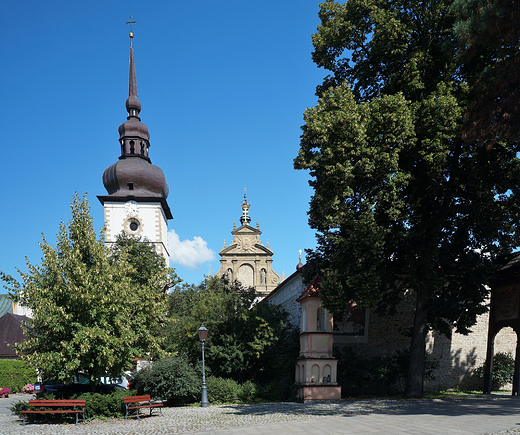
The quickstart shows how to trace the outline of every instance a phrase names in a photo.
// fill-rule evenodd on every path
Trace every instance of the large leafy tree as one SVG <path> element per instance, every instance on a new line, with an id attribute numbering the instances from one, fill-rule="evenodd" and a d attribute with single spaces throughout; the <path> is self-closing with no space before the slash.
<path id="1" fill-rule="evenodd" d="M 477 142 L 463 143 L 461 127 L 468 95 L 455 55 L 457 45 L 453 33 L 454 17 L 448 1 L 384 0 L 349 0 L 343 4 L 330 0 L 320 4 L 321 24 L 313 38 L 315 63 L 332 72 L 318 88 L 319 102 L 306 111 L 300 150 L 294 168 L 309 170 L 314 194 L 310 201 L 309 224 L 317 230 L 318 248 L 307 253 L 312 272 L 322 275 L 321 293 L 325 307 L 337 312 L 347 308 L 350 300 L 380 312 L 393 312 L 404 292 L 413 291 L 416 298 L 415 315 L 410 344 L 411 359 L 406 388 L 407 397 L 420 397 L 423 393 L 426 334 L 433 328 L 449 335 L 453 327 L 460 333 L 468 333 L 478 314 L 485 312 L 486 284 L 496 257 L 518 245 L 518 235 L 520 166 L 514 145 L 498 140 L 493 147 L 481 147 Z"/>
<path id="2" fill-rule="evenodd" d="M 460 47 L 459 57 L 462 62 L 462 70 L 471 88 L 471 99 L 465 114 L 464 132 L 467 140 L 479 140 L 491 146 L 498 136 L 517 142 L 520 132 L 520 108 L 518 102 L 520 98 L 520 30 L 518 23 L 520 19 L 520 8 L 516 0 L 454 0 L 452 9 L 458 19 L 454 26 Z"/>
<path id="3" fill-rule="evenodd" d="M 75 194 L 71 204 L 72 218 L 67 226 L 62 220 L 55 247 L 48 243 L 45 236 L 40 244 L 43 254 L 41 265 L 32 265 L 27 261 L 28 272 L 19 271 L 21 282 L 2 273 L 2 277 L 13 298 L 32 311 L 32 321 L 25 328 L 27 340 L 17 345 L 17 351 L 21 358 L 40 370 L 47 379 L 52 378 L 68 381 L 79 371 L 90 377 L 92 389 L 96 379 L 107 374 L 115 377 L 131 365 L 134 357 L 161 353 L 160 341 L 155 331 L 157 320 L 165 311 L 165 290 L 170 277 L 169 269 L 154 264 L 146 271 L 146 276 L 141 277 L 135 266 L 142 260 L 130 257 L 137 242 L 119 243 L 114 256 L 105 244 L 103 231 L 97 236 L 95 232 L 86 195 L 82 198 Z M 139 245 L 141 250 L 148 250 L 143 245 Z"/>
<path id="4" fill-rule="evenodd" d="M 189 285 L 177 287 L 169 296 L 170 327 L 168 333 L 169 352 L 187 353 L 193 363 L 199 362 L 201 350 L 197 332 L 202 322 L 208 329 L 206 363 L 212 375 L 234 379 L 241 382 L 248 380 L 264 383 L 274 382 L 291 375 L 299 349 L 297 330 L 287 321 L 287 313 L 276 307 L 266 303 L 254 304 L 257 297 L 253 288 L 244 288 L 238 283 L 229 283 L 224 279 L 215 277 L 207 279 L 197 286 Z"/>

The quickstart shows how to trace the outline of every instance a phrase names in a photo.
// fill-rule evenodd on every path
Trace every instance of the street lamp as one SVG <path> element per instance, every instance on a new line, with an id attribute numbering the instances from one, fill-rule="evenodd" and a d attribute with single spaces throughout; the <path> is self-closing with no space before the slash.
<path id="1" fill-rule="evenodd" d="M 202 343 L 202 388 L 201 407 L 207 407 L 209 406 L 206 383 L 205 372 L 204 350 L 205 342 L 208 333 L 208 329 L 202 324 L 198 330 L 199 338 Z"/>

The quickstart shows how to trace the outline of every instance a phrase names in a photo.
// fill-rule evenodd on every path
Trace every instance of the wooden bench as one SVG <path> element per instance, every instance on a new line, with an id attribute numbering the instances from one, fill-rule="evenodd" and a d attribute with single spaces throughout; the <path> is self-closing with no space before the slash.
<path id="1" fill-rule="evenodd" d="M 52 409 L 30 410 L 21 409 L 20 412 L 23 418 L 23 425 L 25 425 L 26 419 L 26 414 L 69 414 L 73 413 L 76 414 L 76 425 L 78 424 L 79 414 L 81 414 L 85 423 L 85 400 L 29 400 L 27 406 L 31 407 L 54 408 L 73 407 L 73 409 Z"/>
<path id="2" fill-rule="evenodd" d="M 125 403 L 126 411 L 125 420 L 130 416 L 134 416 L 130 414 L 135 410 L 135 415 L 140 421 L 139 412 L 140 409 L 149 408 L 150 410 L 150 417 L 154 408 L 159 408 L 159 412 L 162 414 L 160 407 L 164 406 L 162 402 L 158 403 L 154 403 L 151 399 L 150 395 L 142 395 L 140 396 L 128 396 L 123 398 Z"/>

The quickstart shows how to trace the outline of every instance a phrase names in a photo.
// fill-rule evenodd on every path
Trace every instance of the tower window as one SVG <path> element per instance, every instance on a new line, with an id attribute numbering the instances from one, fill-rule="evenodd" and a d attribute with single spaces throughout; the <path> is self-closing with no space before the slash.
<path id="1" fill-rule="evenodd" d="M 135 152 L 135 143 L 132 139 L 130 142 L 130 154 L 134 154 Z"/>
<path id="2" fill-rule="evenodd" d="M 134 183 L 127 183 L 128 190 L 134 190 Z"/>
<path id="3" fill-rule="evenodd" d="M 137 218 L 132 217 L 128 219 L 127 219 L 124 224 L 124 229 L 127 234 L 139 234 L 142 232 L 143 228 L 141 221 Z"/>

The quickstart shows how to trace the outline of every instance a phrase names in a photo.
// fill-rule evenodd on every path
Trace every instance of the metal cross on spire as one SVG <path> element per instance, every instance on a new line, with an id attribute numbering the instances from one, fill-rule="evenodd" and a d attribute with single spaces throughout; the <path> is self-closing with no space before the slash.
<path id="1" fill-rule="evenodd" d="M 132 25 L 137 23 L 134 19 L 133 21 L 133 16 L 130 16 L 129 21 L 128 21 L 125 23 L 130 25 L 130 36 L 133 37 L 132 26 Z"/>

